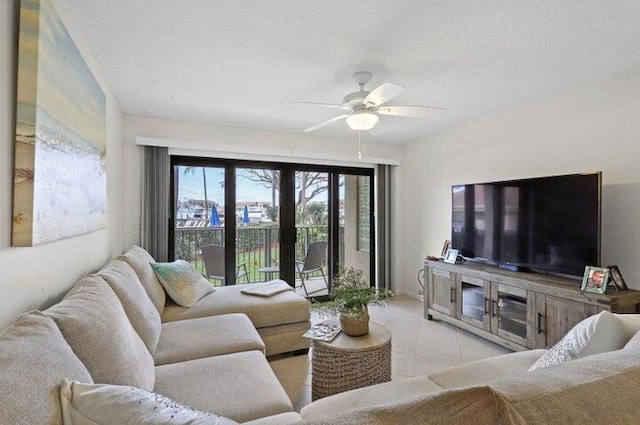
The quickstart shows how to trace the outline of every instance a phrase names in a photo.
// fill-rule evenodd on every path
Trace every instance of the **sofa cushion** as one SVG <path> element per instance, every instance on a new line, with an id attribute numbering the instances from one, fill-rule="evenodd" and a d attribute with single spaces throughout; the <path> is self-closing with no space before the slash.
<path id="1" fill-rule="evenodd" d="M 241 422 L 292 411 L 292 404 L 261 351 L 246 351 L 236 353 L 204 358 L 183 362 L 157 366 L 155 391 L 176 401 L 203 411 L 214 412 L 237 421 Z"/>
<path id="2" fill-rule="evenodd" d="M 46 314 L 53 318 L 70 346 L 86 367 L 95 382 L 119 385 L 129 385 L 151 390 L 154 384 L 154 371 L 153 358 L 129 321 L 116 295 L 100 276 L 91 275 L 79 280 L 61 302 L 46 310 Z"/>
<path id="3" fill-rule="evenodd" d="M 530 371 L 540 368 L 556 365 L 560 363 L 595 354 L 621 349 L 628 339 L 626 327 L 621 320 L 608 311 L 602 311 L 601 313 L 588 317 L 576 325 L 555 345 L 549 351 L 543 355 L 531 366 Z"/>
<path id="4" fill-rule="evenodd" d="M 153 356 L 156 365 L 180 362 L 199 358 L 219 355 L 242 351 L 258 350 L 264 352 L 265 346 L 257 332 L 246 315 L 242 314 L 228 314 L 224 315 L 176 321 L 162 324 L 162 332 L 157 349 Z"/>
<path id="5" fill-rule="evenodd" d="M 302 424 L 302 416 L 296 412 L 288 412 L 254 420 L 242 423 L 242 425 L 298 425 Z"/>
<path id="6" fill-rule="evenodd" d="M 164 308 L 166 300 L 166 294 L 156 275 L 151 266 L 155 261 L 151 255 L 145 250 L 137 246 L 134 246 L 120 257 L 126 261 L 132 268 L 135 272 L 150 298 L 160 314 L 161 314 Z"/>
<path id="7" fill-rule="evenodd" d="M 627 331 L 627 336 L 630 340 L 640 329 L 640 314 L 615 314 L 616 317 L 621 320 L 625 327 Z"/>
<path id="8" fill-rule="evenodd" d="M 210 413 L 201 412 L 173 401 L 163 396 L 134 387 L 103 384 L 87 384 L 65 380 L 61 383 L 60 396 L 64 425 L 110 425 L 133 424 L 160 425 L 180 425 L 184 424 L 199 425 L 238 425 L 235 421 Z"/>
<path id="9" fill-rule="evenodd" d="M 98 274 L 106 281 L 114 292 L 118 297 L 131 323 L 151 353 L 155 351 L 161 332 L 161 326 L 160 315 L 138 278 L 134 270 L 123 259 L 114 259 L 107 264 Z"/>
<path id="10" fill-rule="evenodd" d="M 314 410 L 303 409 L 301 413 L 306 425 L 316 424 L 349 425 L 382 425 L 391 424 L 414 425 L 456 425 L 463 424 L 486 425 L 526 425 L 511 414 L 509 404 L 500 394 L 488 387 L 469 387 L 460 389 L 453 389 L 427 394 L 419 395 L 410 399 L 397 400 L 394 396 L 385 401 L 366 403 L 341 410 L 337 409 L 330 405 L 322 412 Z M 360 388 L 351 392 L 361 392 Z"/>
<path id="11" fill-rule="evenodd" d="M 20 315 L 12 324 L 0 333 L 0 381 L 2 388 L 0 407 L 0 423 L 5 424 L 23 423 L 28 424 L 51 424 L 58 425 L 62 423 L 59 395 L 59 385 L 64 377 L 89 383 L 93 382 L 88 371 L 67 343 L 53 320 L 42 313 L 34 311 Z"/>
<path id="12" fill-rule="evenodd" d="M 625 350 L 627 350 L 640 351 L 640 331 L 639 331 L 627 342 L 623 348 Z"/>
<path id="13" fill-rule="evenodd" d="M 230 313 L 245 313 L 256 328 L 308 321 L 310 317 L 310 301 L 292 291 L 283 292 L 268 298 L 241 294 L 242 285 L 232 285 L 218 288 L 214 293 L 207 295 L 190 308 L 186 308 L 173 304 L 167 304 L 162 316 L 163 322 Z"/>
<path id="14" fill-rule="evenodd" d="M 201 298 L 215 290 L 209 282 L 193 268 L 191 264 L 183 260 L 178 260 L 171 263 L 152 263 L 151 265 L 162 285 L 171 299 L 180 306 L 187 307 L 191 307 Z"/>
<path id="15" fill-rule="evenodd" d="M 640 415 L 640 405 L 635 389 L 640 381 L 640 358 L 635 351 L 618 350 L 582 358 L 551 368 L 542 368 L 526 374 L 492 383 L 491 387 L 502 394 L 509 403 L 512 412 L 528 424 L 544 425 L 559 424 L 575 425 L 590 424 L 636 424 Z"/>
<path id="16" fill-rule="evenodd" d="M 441 387 L 432 382 L 429 378 L 422 376 L 383 383 L 337 394 L 317 400 L 301 409 L 301 413 L 304 418 L 319 420 L 328 412 L 337 412 L 363 409 L 367 406 L 408 403 L 427 394 L 443 391 Z"/>
<path id="17" fill-rule="evenodd" d="M 481 360 L 466 363 L 462 365 L 449 368 L 439 371 L 428 376 L 430 380 L 443 388 L 452 388 L 477 385 L 484 385 L 488 382 L 515 374 L 525 373 L 547 350 L 543 349 L 532 350 L 517 352 L 496 356 Z"/>

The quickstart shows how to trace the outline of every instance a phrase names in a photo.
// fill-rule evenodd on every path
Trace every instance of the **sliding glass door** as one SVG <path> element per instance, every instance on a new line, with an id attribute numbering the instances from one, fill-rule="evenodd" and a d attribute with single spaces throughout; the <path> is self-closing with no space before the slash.
<path id="1" fill-rule="evenodd" d="M 312 297 L 328 295 L 332 280 L 342 265 L 362 268 L 373 284 L 375 280 L 373 262 L 374 254 L 373 213 L 373 170 L 366 169 L 182 157 L 172 157 L 172 217 L 170 229 L 170 252 L 174 258 L 188 261 L 214 285 L 228 285 L 263 282 L 278 278 L 285 280 L 303 296 Z"/>

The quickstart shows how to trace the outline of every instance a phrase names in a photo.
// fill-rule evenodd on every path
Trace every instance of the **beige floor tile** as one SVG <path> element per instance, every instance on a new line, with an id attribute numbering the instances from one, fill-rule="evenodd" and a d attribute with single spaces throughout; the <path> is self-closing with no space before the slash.
<path id="1" fill-rule="evenodd" d="M 505 354 L 507 350 L 503 347 L 486 340 L 476 335 L 463 330 L 458 330 L 458 336 L 461 346 L 463 359 L 465 362 L 478 360 L 498 355 Z"/>
<path id="2" fill-rule="evenodd" d="M 406 379 L 415 376 L 425 376 L 440 370 L 470 361 L 503 354 L 509 350 L 441 321 L 429 321 L 423 318 L 423 305 L 421 301 L 411 297 L 400 295 L 393 298 L 389 306 L 385 308 L 373 307 L 369 311 L 372 320 L 385 326 L 392 332 L 392 380 Z M 310 355 L 304 356 L 277 356 L 269 359 L 272 368 L 291 399 L 296 412 L 311 401 L 311 364 Z M 312 323 L 327 319 L 312 311 Z"/>
<path id="3" fill-rule="evenodd" d="M 414 376 L 415 365 L 416 355 L 394 352 L 392 352 L 392 374 L 397 374 L 411 377 Z"/>

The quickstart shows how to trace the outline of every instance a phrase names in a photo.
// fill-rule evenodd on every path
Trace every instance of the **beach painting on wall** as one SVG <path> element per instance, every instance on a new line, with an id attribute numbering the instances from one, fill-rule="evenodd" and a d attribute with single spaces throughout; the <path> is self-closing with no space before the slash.
<path id="1" fill-rule="evenodd" d="M 106 228 L 107 207 L 106 192 L 106 99 L 102 90 L 49 0 L 21 0 L 18 60 L 18 73 L 12 235 L 12 246 L 33 246 Z"/>

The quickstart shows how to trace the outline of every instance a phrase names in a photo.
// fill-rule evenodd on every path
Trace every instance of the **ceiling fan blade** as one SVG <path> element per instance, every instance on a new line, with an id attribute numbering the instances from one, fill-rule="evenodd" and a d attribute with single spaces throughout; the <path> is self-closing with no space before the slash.
<path id="1" fill-rule="evenodd" d="M 414 105 L 410 106 L 382 106 L 377 109 L 377 113 L 384 115 L 396 116 L 409 117 L 422 117 L 431 116 L 434 110 L 445 110 L 445 108 L 432 106 L 421 106 Z"/>
<path id="2" fill-rule="evenodd" d="M 339 120 L 344 119 L 350 115 L 348 114 L 343 114 L 324 121 L 310 127 L 303 130 L 303 132 L 310 132 L 316 130 Z"/>
<path id="3" fill-rule="evenodd" d="M 334 109 L 339 109 L 350 110 L 350 107 L 340 104 L 330 104 L 326 103 L 310 102 L 292 101 L 294 102 L 290 102 L 290 104 L 298 104 L 316 106 Z"/>
<path id="4" fill-rule="evenodd" d="M 366 96 L 363 102 L 366 106 L 379 106 L 401 94 L 406 88 L 391 82 L 386 82 L 373 90 Z"/>

